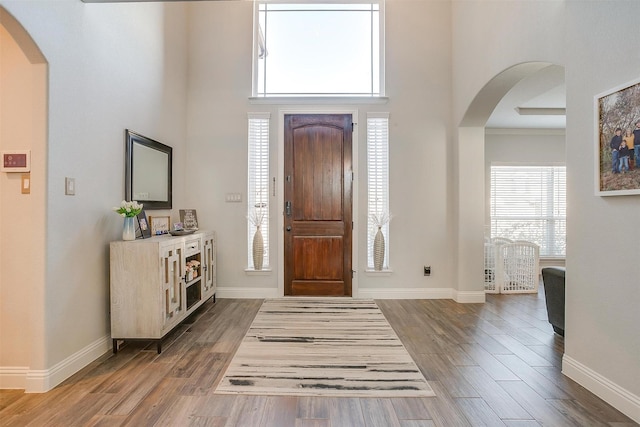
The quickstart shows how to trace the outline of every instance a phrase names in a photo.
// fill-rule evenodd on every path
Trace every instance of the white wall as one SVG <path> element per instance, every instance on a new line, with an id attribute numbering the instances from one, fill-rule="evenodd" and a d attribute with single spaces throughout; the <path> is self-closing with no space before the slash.
<path id="1" fill-rule="evenodd" d="M 186 33 L 185 8 L 184 4 L 87 4 L 74 0 L 45 1 L 41 0 L 0 0 L 0 4 L 22 24 L 42 51 L 49 65 L 46 224 L 46 262 L 44 266 L 45 288 L 34 298 L 41 300 L 44 307 L 38 324 L 45 332 L 35 361 L 11 361 L 29 368 L 35 383 L 26 385 L 28 389 L 48 388 L 79 367 L 67 365 L 82 362 L 106 351 L 109 345 L 109 322 L 108 241 L 121 239 L 122 219 L 110 210 L 124 197 L 124 128 L 130 128 L 174 147 L 174 202 L 177 207 L 183 205 L 186 114 Z M 64 177 L 76 178 L 76 196 L 64 196 Z M 29 286 L 29 283 L 11 283 L 6 286 Z M 82 361 L 72 362 L 79 353 Z"/>
<path id="2" fill-rule="evenodd" d="M 640 336 L 638 332 L 640 230 L 621 228 L 612 218 L 635 219 L 640 206 L 639 197 L 596 197 L 593 193 L 593 95 L 637 77 L 640 64 L 634 18 L 640 11 L 640 3 L 634 0 L 591 2 L 571 1 L 455 1 L 387 0 L 387 104 L 347 106 L 358 109 L 361 125 L 368 111 L 391 111 L 391 210 L 396 216 L 391 226 L 391 276 L 371 277 L 363 274 L 365 251 L 361 249 L 357 260 L 360 290 L 372 292 L 379 288 L 421 291 L 456 288 L 473 292 L 477 286 L 466 272 L 482 255 L 484 146 L 483 126 L 463 128 L 461 141 L 457 130 L 474 98 L 493 77 L 510 67 L 532 60 L 564 65 L 567 72 L 567 160 L 569 187 L 567 329 L 564 371 L 638 420 Z M 84 348 L 105 346 L 108 332 L 108 241 L 120 238 L 121 220 L 109 211 L 123 196 L 123 129 L 131 128 L 174 147 L 174 206 L 197 208 L 203 227 L 219 231 L 219 284 L 227 290 L 257 288 L 272 292 L 277 288 L 277 275 L 246 276 L 244 204 L 224 203 L 225 192 L 246 192 L 246 112 L 269 111 L 275 119 L 281 106 L 250 104 L 251 2 L 223 2 L 112 4 L 85 4 L 75 0 L 0 0 L 31 34 L 49 63 L 46 262 L 43 268 L 45 289 L 33 297 L 42 305 L 36 327 L 46 330 L 34 362 L 10 362 L 47 372 Z M 366 198 L 364 132 L 359 132 L 358 236 L 362 246 L 366 240 L 364 209 Z M 63 196 L 64 176 L 77 178 L 77 196 Z M 422 264 L 433 266 L 433 277 L 422 277 Z M 277 145 L 277 121 L 273 121 L 272 140 Z M 471 210 L 455 211 L 469 198 Z M 271 246 L 274 265 L 282 260 Z M 275 144 L 272 170 L 278 171 Z M 272 245 L 279 231 L 271 225 Z M 273 217 L 282 209 L 272 205 Z"/>
<path id="3" fill-rule="evenodd" d="M 0 150 L 29 150 L 31 154 L 31 167 L 28 177 L 31 184 L 30 194 L 21 194 L 21 173 L 0 173 L 0 291 L 0 366 L 25 367 L 30 365 L 32 352 L 42 347 L 43 327 L 43 316 L 41 299 L 35 299 L 44 289 L 44 240 L 46 171 L 44 155 L 46 146 L 46 65 L 31 41 L 31 46 L 20 46 L 15 40 L 20 40 L 23 45 L 29 42 L 15 21 L 6 12 L 0 11 Z M 0 387 L 19 387 L 25 379 L 18 374 L 9 379 L 0 374 Z M 12 381 L 19 376 L 17 384 Z M 30 53 L 25 54 L 23 47 Z"/>
<path id="4" fill-rule="evenodd" d="M 565 353 L 562 371 L 640 422 L 640 334 L 636 333 L 639 322 L 640 284 L 640 228 L 618 227 L 614 219 L 623 218 L 630 222 L 639 215 L 640 197 L 603 198 L 594 196 L 594 120 L 593 97 L 602 91 L 638 77 L 639 61 L 636 43 L 638 39 L 636 16 L 640 13 L 640 2 L 629 0 L 592 2 L 572 1 L 511 1 L 491 2 L 453 2 L 454 42 L 454 123 L 461 123 L 466 110 L 480 89 L 504 69 L 528 61 L 544 61 L 564 66 L 566 70 L 567 102 L 566 153 L 568 182 L 567 291 Z M 463 186 L 460 199 L 465 197 Z M 472 160 L 462 157 L 463 162 Z"/>
<path id="5" fill-rule="evenodd" d="M 278 119 L 280 109 L 323 109 L 358 110 L 358 166 L 356 181 L 359 197 L 354 203 L 360 212 L 355 220 L 359 245 L 356 276 L 361 296 L 379 290 L 389 296 L 423 296 L 441 289 L 451 290 L 455 286 L 453 280 L 452 242 L 449 237 L 451 218 L 449 199 L 451 178 L 450 139 L 450 6 L 448 1 L 388 0 L 386 4 L 386 85 L 389 102 L 383 105 L 365 104 L 335 106 L 251 104 L 248 99 L 251 94 L 252 2 L 195 2 L 190 4 L 188 165 L 187 180 L 194 191 L 187 192 L 187 202 L 197 209 L 204 228 L 216 229 L 218 236 L 218 283 L 223 295 L 245 296 L 274 295 L 278 292 L 278 263 L 283 262 L 276 243 L 282 234 L 277 227 L 277 219 L 283 212 L 272 197 L 271 212 L 273 220 L 270 227 L 272 272 L 252 275 L 246 273 L 246 208 L 244 203 L 225 203 L 225 193 L 241 192 L 246 200 L 246 178 L 247 112 L 264 111 L 271 113 L 271 173 L 278 178 Z M 385 276 L 366 275 L 366 115 L 367 111 L 390 111 L 390 169 L 391 213 L 390 261 L 393 274 Z M 432 277 L 423 277 L 423 265 L 432 265 Z"/>
<path id="6" fill-rule="evenodd" d="M 638 52 L 640 3 L 634 0 L 591 2 L 586 8 L 579 2 L 567 1 L 566 38 L 566 48 L 567 117 L 568 223 L 566 332 L 563 371 L 607 399 L 621 401 L 626 412 L 640 423 L 640 309 L 640 211 L 640 196 L 599 197 L 594 195 L 594 173 L 595 139 L 594 96 L 640 77 L 640 56 Z"/>

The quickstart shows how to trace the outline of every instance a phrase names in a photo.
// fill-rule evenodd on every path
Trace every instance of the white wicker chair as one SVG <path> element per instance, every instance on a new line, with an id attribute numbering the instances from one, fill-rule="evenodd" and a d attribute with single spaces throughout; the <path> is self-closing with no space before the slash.
<path id="1" fill-rule="evenodd" d="M 539 246 L 531 242 L 519 241 L 514 242 L 502 245 L 499 250 L 499 258 L 501 258 L 503 269 L 503 280 L 500 284 L 500 293 L 537 293 L 539 284 Z"/>

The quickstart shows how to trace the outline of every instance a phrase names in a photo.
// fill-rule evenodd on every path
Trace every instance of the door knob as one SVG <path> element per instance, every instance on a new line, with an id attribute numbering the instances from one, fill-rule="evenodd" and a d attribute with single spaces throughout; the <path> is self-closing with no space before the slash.
<path id="1" fill-rule="evenodd" d="M 287 226 L 286 229 L 287 232 L 290 232 L 292 228 L 291 226 Z"/>

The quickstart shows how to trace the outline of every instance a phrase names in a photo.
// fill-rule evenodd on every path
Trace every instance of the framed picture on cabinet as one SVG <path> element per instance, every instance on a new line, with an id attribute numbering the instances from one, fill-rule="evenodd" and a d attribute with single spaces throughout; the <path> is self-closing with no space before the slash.
<path id="1" fill-rule="evenodd" d="M 146 214 L 143 209 L 137 217 L 138 226 L 136 232 L 136 238 L 147 238 L 151 237 L 151 228 L 148 220 L 147 219 Z"/>
<path id="2" fill-rule="evenodd" d="M 170 221 L 170 216 L 149 216 L 149 224 L 151 231 L 151 235 L 160 235 L 169 233 Z"/>
<path id="3" fill-rule="evenodd" d="M 622 85 L 596 96 L 594 100 L 595 120 L 596 125 L 595 182 L 596 195 L 605 196 L 628 195 L 640 195 L 640 169 L 638 163 L 640 163 L 640 79 Z"/>
<path id="4" fill-rule="evenodd" d="M 197 214 L 195 209 L 180 209 L 179 212 L 180 217 L 180 221 L 183 225 L 183 229 L 192 230 L 190 229 L 197 230 L 198 226 Z"/>

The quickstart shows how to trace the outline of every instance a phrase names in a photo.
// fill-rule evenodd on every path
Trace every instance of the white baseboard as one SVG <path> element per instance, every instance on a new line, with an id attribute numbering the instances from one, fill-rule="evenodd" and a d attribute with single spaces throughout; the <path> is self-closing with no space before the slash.
<path id="1" fill-rule="evenodd" d="M 111 338 L 108 336 L 104 336 L 50 368 L 43 370 L 34 370 L 27 367 L 0 367 L 0 388 L 7 389 L 24 389 L 26 393 L 43 393 L 49 391 L 80 370 L 110 350 L 111 346 Z"/>
<path id="2" fill-rule="evenodd" d="M 253 299 L 274 298 L 278 297 L 278 288 L 256 288 L 234 287 L 216 287 L 216 298 L 241 299 Z"/>
<path id="3" fill-rule="evenodd" d="M 599 374 L 576 360 L 565 354 L 562 360 L 562 373 L 575 381 L 635 421 L 640 424 L 640 396 L 636 395 Z"/>
<path id="4" fill-rule="evenodd" d="M 485 295 L 484 291 L 457 291 L 451 288 L 358 288 L 356 298 L 381 299 L 452 299 L 460 303 L 485 303 Z M 216 290 L 216 297 L 223 298 L 253 299 L 256 298 L 278 298 L 278 289 L 272 288 L 255 288 L 233 287 L 218 287 Z"/>
<path id="5" fill-rule="evenodd" d="M 453 294 L 453 298 L 456 302 L 461 303 L 486 303 L 486 294 L 484 290 L 480 291 L 462 291 L 452 290 Z"/>
<path id="6" fill-rule="evenodd" d="M 29 371 L 29 367 L 0 367 L 0 389 L 26 389 L 26 377 Z"/>
<path id="7" fill-rule="evenodd" d="M 357 298 L 380 299 L 452 299 L 452 293 L 450 288 L 369 288 L 359 288 Z"/>

